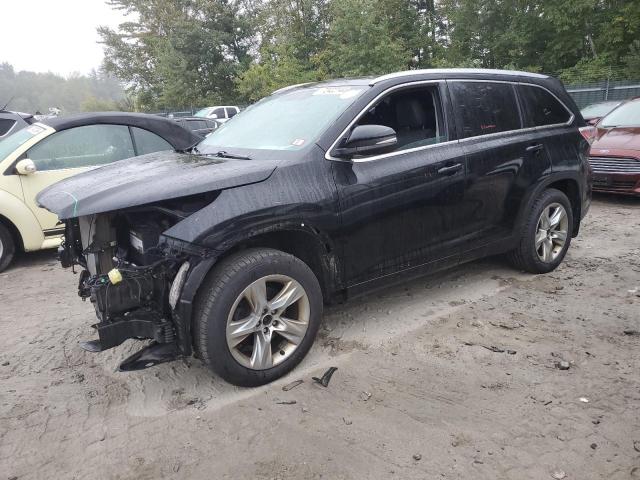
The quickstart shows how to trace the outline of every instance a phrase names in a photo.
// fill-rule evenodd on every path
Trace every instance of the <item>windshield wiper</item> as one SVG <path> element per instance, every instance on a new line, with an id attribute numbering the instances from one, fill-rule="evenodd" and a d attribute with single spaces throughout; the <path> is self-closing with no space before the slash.
<path id="1" fill-rule="evenodd" d="M 215 156 L 223 158 L 235 159 L 246 160 L 251 160 L 251 157 L 242 155 L 228 153 L 228 152 L 221 150 L 214 154 L 208 154 Z"/>

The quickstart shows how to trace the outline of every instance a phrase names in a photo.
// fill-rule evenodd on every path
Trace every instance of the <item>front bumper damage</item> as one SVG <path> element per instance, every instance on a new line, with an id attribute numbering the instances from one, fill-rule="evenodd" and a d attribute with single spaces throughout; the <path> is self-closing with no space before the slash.
<path id="1" fill-rule="evenodd" d="M 151 341 L 142 349 L 122 362 L 119 369 L 123 371 L 140 370 L 192 354 L 190 323 L 192 306 L 197 288 L 203 277 L 203 266 L 207 266 L 206 271 L 214 262 L 206 249 L 162 236 L 160 231 L 145 230 L 145 223 L 133 225 L 121 216 L 108 214 L 72 219 L 66 223 L 64 241 L 59 250 L 62 267 L 82 267 L 78 284 L 78 294 L 84 300 L 90 300 L 94 307 L 98 321 L 93 326 L 97 333 L 97 339 L 79 343 L 82 348 L 91 352 L 101 352 L 117 346 L 130 339 Z M 158 225 L 157 219 L 153 219 L 148 225 Z"/>

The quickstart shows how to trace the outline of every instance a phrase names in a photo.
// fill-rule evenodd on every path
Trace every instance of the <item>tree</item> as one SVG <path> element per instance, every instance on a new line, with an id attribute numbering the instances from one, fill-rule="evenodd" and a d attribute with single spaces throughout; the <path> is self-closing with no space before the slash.
<path id="1" fill-rule="evenodd" d="M 415 32 L 413 28 L 417 22 L 415 9 L 411 8 L 410 3 L 404 0 L 334 0 L 331 5 L 331 15 L 332 21 L 327 32 L 327 44 L 320 58 L 319 69 L 329 76 L 356 76 L 386 73 L 396 70 L 408 69 L 413 65 L 415 50 L 414 46 Z"/>
<path id="2" fill-rule="evenodd" d="M 283 86 L 323 79 L 323 74 L 318 67 L 318 57 L 325 46 L 329 15 L 329 2 L 325 0 L 267 0 L 254 7 L 254 28 L 259 34 L 256 59 L 240 77 L 237 83 L 239 93 L 246 101 L 254 101 Z"/>
<path id="3" fill-rule="evenodd" d="M 160 108 L 224 102 L 235 96 L 235 79 L 249 61 L 249 27 L 244 14 L 244 3 L 227 0 L 109 0 L 110 6 L 136 16 L 136 20 L 123 23 L 115 30 L 105 27 L 99 27 L 99 34 L 105 47 L 105 69 L 127 82 L 129 90 L 145 108 Z"/>

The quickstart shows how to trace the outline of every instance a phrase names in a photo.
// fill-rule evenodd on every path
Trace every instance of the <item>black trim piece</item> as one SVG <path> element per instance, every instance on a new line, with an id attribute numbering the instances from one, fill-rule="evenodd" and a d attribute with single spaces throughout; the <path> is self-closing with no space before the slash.
<path id="1" fill-rule="evenodd" d="M 65 233 L 65 228 L 64 226 L 62 227 L 45 230 L 43 232 L 45 237 L 51 237 L 61 235 Z"/>

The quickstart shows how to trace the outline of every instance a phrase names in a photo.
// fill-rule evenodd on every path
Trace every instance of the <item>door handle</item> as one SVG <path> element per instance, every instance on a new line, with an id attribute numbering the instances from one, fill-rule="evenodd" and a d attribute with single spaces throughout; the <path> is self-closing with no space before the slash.
<path id="1" fill-rule="evenodd" d="M 437 170 L 437 173 L 443 175 L 452 175 L 459 171 L 463 169 L 463 165 L 460 163 L 457 164 L 443 167 Z"/>
<path id="2" fill-rule="evenodd" d="M 541 151 L 543 149 L 543 145 L 541 144 L 535 144 L 527 147 L 526 148 L 526 152 L 530 153 L 535 152 Z"/>

